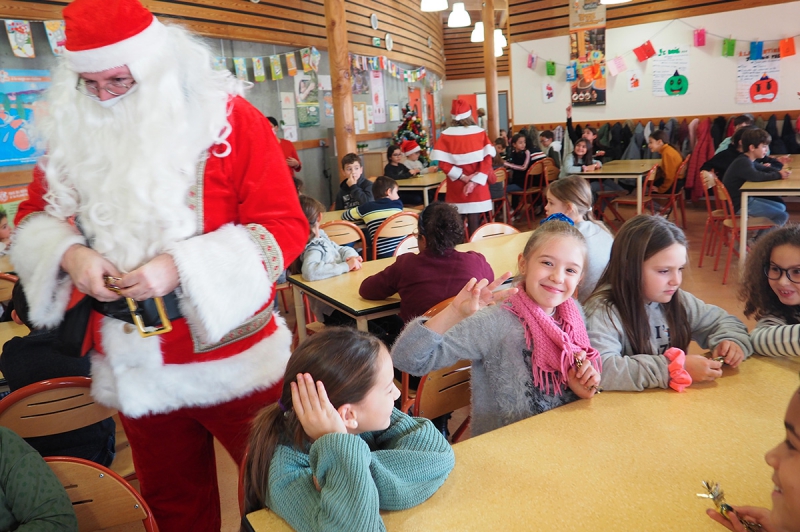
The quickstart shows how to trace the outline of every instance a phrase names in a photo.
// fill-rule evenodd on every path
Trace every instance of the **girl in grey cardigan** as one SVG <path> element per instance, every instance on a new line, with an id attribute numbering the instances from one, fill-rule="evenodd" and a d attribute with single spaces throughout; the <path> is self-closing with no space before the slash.
<path id="1" fill-rule="evenodd" d="M 450 366 L 462 359 L 471 360 L 472 414 L 472 435 L 478 435 L 576 400 L 593 396 L 599 382 L 599 355 L 590 347 L 579 305 L 571 298 L 583 273 L 587 246 L 580 232 L 565 222 L 548 222 L 533 233 L 519 259 L 520 276 L 523 280 L 519 288 L 499 293 L 491 291 L 510 277 L 509 272 L 492 282 L 471 280 L 446 309 L 428 320 L 421 318 L 411 321 L 393 346 L 394 366 L 413 375 L 423 375 L 431 371 Z M 496 305 L 504 296 L 509 299 Z"/>
<path id="2" fill-rule="evenodd" d="M 586 303 L 587 326 L 592 346 L 599 351 L 603 364 L 602 387 L 607 390 L 640 391 L 647 388 L 682 388 L 679 383 L 711 381 L 722 375 L 721 367 L 723 362 L 735 367 L 753 352 L 747 330 L 742 322 L 719 307 L 708 305 L 680 288 L 682 273 L 687 257 L 685 236 L 679 228 L 662 217 L 640 215 L 627 220 L 615 238 L 608 267 L 599 281 L 599 288 Z M 704 349 L 710 348 L 712 358 L 684 353 L 692 339 Z"/>

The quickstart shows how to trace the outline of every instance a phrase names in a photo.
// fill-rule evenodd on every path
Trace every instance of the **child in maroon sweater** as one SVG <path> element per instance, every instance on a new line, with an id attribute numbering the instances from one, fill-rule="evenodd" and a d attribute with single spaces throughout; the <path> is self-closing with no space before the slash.
<path id="1" fill-rule="evenodd" d="M 377 300 L 385 299 L 396 293 L 400 295 L 400 318 L 407 323 L 440 302 L 456 295 L 471 278 L 494 280 L 494 273 L 482 254 L 475 252 L 459 252 L 453 248 L 464 240 L 464 226 L 456 207 L 450 204 L 435 201 L 423 210 L 419 217 L 418 224 L 419 254 L 408 253 L 397 257 L 396 262 L 379 273 L 367 278 L 362 282 L 359 292 L 362 298 Z"/>

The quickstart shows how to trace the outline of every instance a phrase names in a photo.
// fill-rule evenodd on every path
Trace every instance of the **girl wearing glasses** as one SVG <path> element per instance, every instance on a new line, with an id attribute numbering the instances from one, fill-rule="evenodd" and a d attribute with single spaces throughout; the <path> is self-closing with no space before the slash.
<path id="1" fill-rule="evenodd" d="M 771 232 L 761 237 L 747 257 L 740 297 L 745 303 L 744 313 L 748 317 L 755 317 L 758 321 L 751 335 L 754 351 L 760 355 L 776 357 L 800 356 L 800 225 L 790 225 Z"/>

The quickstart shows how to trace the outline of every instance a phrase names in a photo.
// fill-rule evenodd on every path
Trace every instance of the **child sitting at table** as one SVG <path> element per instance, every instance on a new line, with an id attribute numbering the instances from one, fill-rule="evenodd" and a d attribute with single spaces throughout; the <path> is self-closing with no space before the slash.
<path id="1" fill-rule="evenodd" d="M 603 363 L 602 387 L 607 390 L 640 391 L 649 388 L 671 388 L 681 391 L 692 383 L 712 381 L 722 375 L 722 361 L 735 368 L 753 352 L 747 330 L 742 322 L 719 307 L 707 304 L 679 288 L 687 259 L 687 247 L 685 235 L 676 225 L 660 216 L 636 215 L 624 223 L 614 240 L 608 265 L 598 283 L 598 287 L 585 304 L 586 321 L 592 346 L 599 350 Z M 711 358 L 685 352 L 693 339 L 703 349 L 711 349 Z"/>
<path id="2" fill-rule="evenodd" d="M 421 504 L 437 491 L 454 467 L 454 454 L 449 444 L 427 419 L 409 417 L 392 406 L 401 393 L 395 385 L 391 358 L 384 344 L 368 334 L 351 329 L 331 328 L 307 338 L 291 355 L 285 372 L 281 399 L 260 412 L 253 423 L 244 477 L 245 513 L 267 507 L 286 520 L 293 529 L 301 531 L 370 531 L 385 530 L 380 510 L 403 510 Z"/>
<path id="3" fill-rule="evenodd" d="M 568 156 L 565 162 L 566 173 L 571 174 L 594 171 L 602 168 L 602 163 L 591 157 L 590 144 L 588 140 L 581 138 L 576 141 L 573 147 L 573 151 Z"/>
<path id="4" fill-rule="evenodd" d="M 17 282 L 12 289 L 12 306 L 11 317 L 15 323 L 26 326 L 31 330 L 27 336 L 11 338 L 3 346 L 0 361 L 0 371 L 6 380 L 11 392 L 40 381 L 62 377 L 90 377 L 90 356 L 80 357 L 66 356 L 59 347 L 59 329 L 50 329 L 38 328 L 29 320 L 28 305 L 21 282 Z M 106 467 L 110 466 L 115 456 L 115 421 L 110 417 L 104 420 L 79 429 L 52 435 L 25 439 L 28 443 L 43 456 L 70 456 L 95 462 Z"/>
<path id="5" fill-rule="evenodd" d="M 746 506 L 733 506 L 733 511 L 727 512 L 727 518 L 714 509 L 709 509 L 705 512 L 715 521 L 735 532 L 744 532 L 757 529 L 762 532 L 800 532 L 800 455 L 800 389 L 793 391 L 784 419 L 785 439 L 765 455 L 765 461 L 773 470 L 772 481 L 774 485 L 772 493 L 772 511 L 765 508 Z M 751 527 L 745 528 L 740 519 L 752 523 Z"/>
<path id="6" fill-rule="evenodd" d="M 744 313 L 749 318 L 753 317 L 758 321 L 751 333 L 751 339 L 755 353 L 766 356 L 777 357 L 795 357 L 800 356 L 800 285 L 800 266 L 800 225 L 792 224 L 771 232 L 758 240 L 748 255 L 739 295 L 745 303 Z"/>
<path id="7" fill-rule="evenodd" d="M 403 202 L 399 199 L 398 186 L 395 180 L 385 176 L 381 176 L 376 179 L 372 189 L 375 200 L 342 213 L 342 219 L 349 221 L 363 220 L 367 227 L 370 240 L 377 249 L 377 258 L 386 258 L 392 256 L 399 243 L 403 240 L 404 236 L 394 237 L 380 237 L 376 242 L 375 233 L 380 225 L 389 217 L 403 211 Z"/>
<path id="8" fill-rule="evenodd" d="M 363 167 L 359 156 L 354 153 L 348 153 L 342 159 L 341 164 L 346 179 L 340 183 L 340 187 L 335 200 L 335 209 L 338 210 L 350 209 L 374 200 L 372 192 L 372 183 L 363 176 Z"/>
<path id="9" fill-rule="evenodd" d="M 656 178 L 653 184 L 657 189 L 658 194 L 668 193 L 671 189 L 676 177 L 677 171 L 683 160 L 681 154 L 673 147 L 669 143 L 669 139 L 667 133 L 662 130 L 656 130 L 651 133 L 648 140 L 648 147 L 652 152 L 661 154 L 661 160 Z"/>
<path id="10" fill-rule="evenodd" d="M 429 173 L 433 173 L 438 171 L 438 167 L 434 166 L 430 166 L 426 167 L 419 159 L 421 153 L 421 149 L 418 143 L 413 140 L 404 140 L 401 145 L 401 149 L 405 157 L 406 157 L 403 163 L 409 170 L 416 170 L 418 174 Z"/>
<path id="11" fill-rule="evenodd" d="M 362 258 L 356 250 L 351 247 L 339 245 L 331 241 L 325 232 L 320 229 L 320 222 L 325 208 L 319 201 L 308 196 L 301 195 L 299 199 L 301 207 L 309 223 L 310 231 L 308 242 L 304 251 L 290 268 L 291 273 L 302 273 L 303 278 L 308 281 L 317 281 L 361 269 Z M 316 318 L 328 325 L 337 325 L 354 321 L 350 317 L 315 298 L 309 298 L 309 305 Z"/>
<path id="12" fill-rule="evenodd" d="M 547 216 L 557 213 L 561 213 L 573 220 L 576 227 L 586 239 L 588 251 L 588 263 L 585 269 L 585 273 L 578 289 L 578 299 L 582 304 L 590 296 L 594 289 L 609 260 L 613 236 L 604 223 L 595 219 L 592 207 L 592 193 L 589 183 L 580 176 L 568 176 L 554 181 L 547 187 L 545 212 Z"/>
<path id="13" fill-rule="evenodd" d="M 549 130 L 544 130 L 539 135 L 539 142 L 542 149 L 546 156 L 552 159 L 556 167 L 560 169 L 561 165 L 561 156 L 560 151 L 561 147 L 560 143 L 555 143 L 555 134 Z"/>
<path id="14" fill-rule="evenodd" d="M 778 169 L 756 163 L 755 161 L 764 157 L 771 141 L 771 135 L 764 130 L 755 128 L 745 130 L 741 137 L 742 153 L 729 166 L 723 177 L 723 183 L 731 198 L 735 212 L 738 214 L 741 206 L 741 187 L 748 181 L 760 182 L 787 179 L 790 173 L 787 169 Z M 748 215 L 752 217 L 764 217 L 769 219 L 777 226 L 783 226 L 789 219 L 785 204 L 759 197 L 749 197 L 748 202 Z"/>
<path id="15" fill-rule="evenodd" d="M 421 172 L 417 169 L 410 169 L 406 165 L 402 164 L 403 160 L 403 150 L 397 145 L 392 144 L 387 150 L 388 163 L 384 166 L 384 176 L 386 176 L 396 180 L 403 179 L 407 179 L 415 176 Z"/>
<path id="16" fill-rule="evenodd" d="M 394 366 L 413 375 L 424 375 L 434 370 L 450 366 L 463 359 L 471 361 L 472 418 L 471 435 L 476 436 L 582 398 L 592 398 L 600 381 L 600 361 L 598 353 L 590 345 L 579 305 L 572 297 L 583 274 L 586 261 L 586 243 L 580 232 L 569 223 L 562 221 L 549 221 L 533 232 L 519 258 L 519 287 L 498 293 L 493 291 L 512 275 L 508 272 L 493 281 L 471 279 L 446 308 L 430 319 L 420 318 L 410 322 L 392 347 Z"/>

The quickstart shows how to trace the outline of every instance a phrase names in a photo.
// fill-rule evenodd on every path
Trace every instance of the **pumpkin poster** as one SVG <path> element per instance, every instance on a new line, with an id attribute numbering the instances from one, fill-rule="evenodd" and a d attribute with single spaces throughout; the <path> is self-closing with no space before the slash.
<path id="1" fill-rule="evenodd" d="M 656 54 L 652 59 L 652 69 L 653 83 L 652 88 L 654 96 L 681 96 L 686 94 L 689 89 L 690 80 L 689 75 L 689 46 L 673 46 L 657 48 Z"/>
<path id="2" fill-rule="evenodd" d="M 778 95 L 780 71 L 780 58 L 770 58 L 769 59 L 753 60 L 740 59 L 737 66 L 736 104 L 758 104 L 774 102 Z"/>

